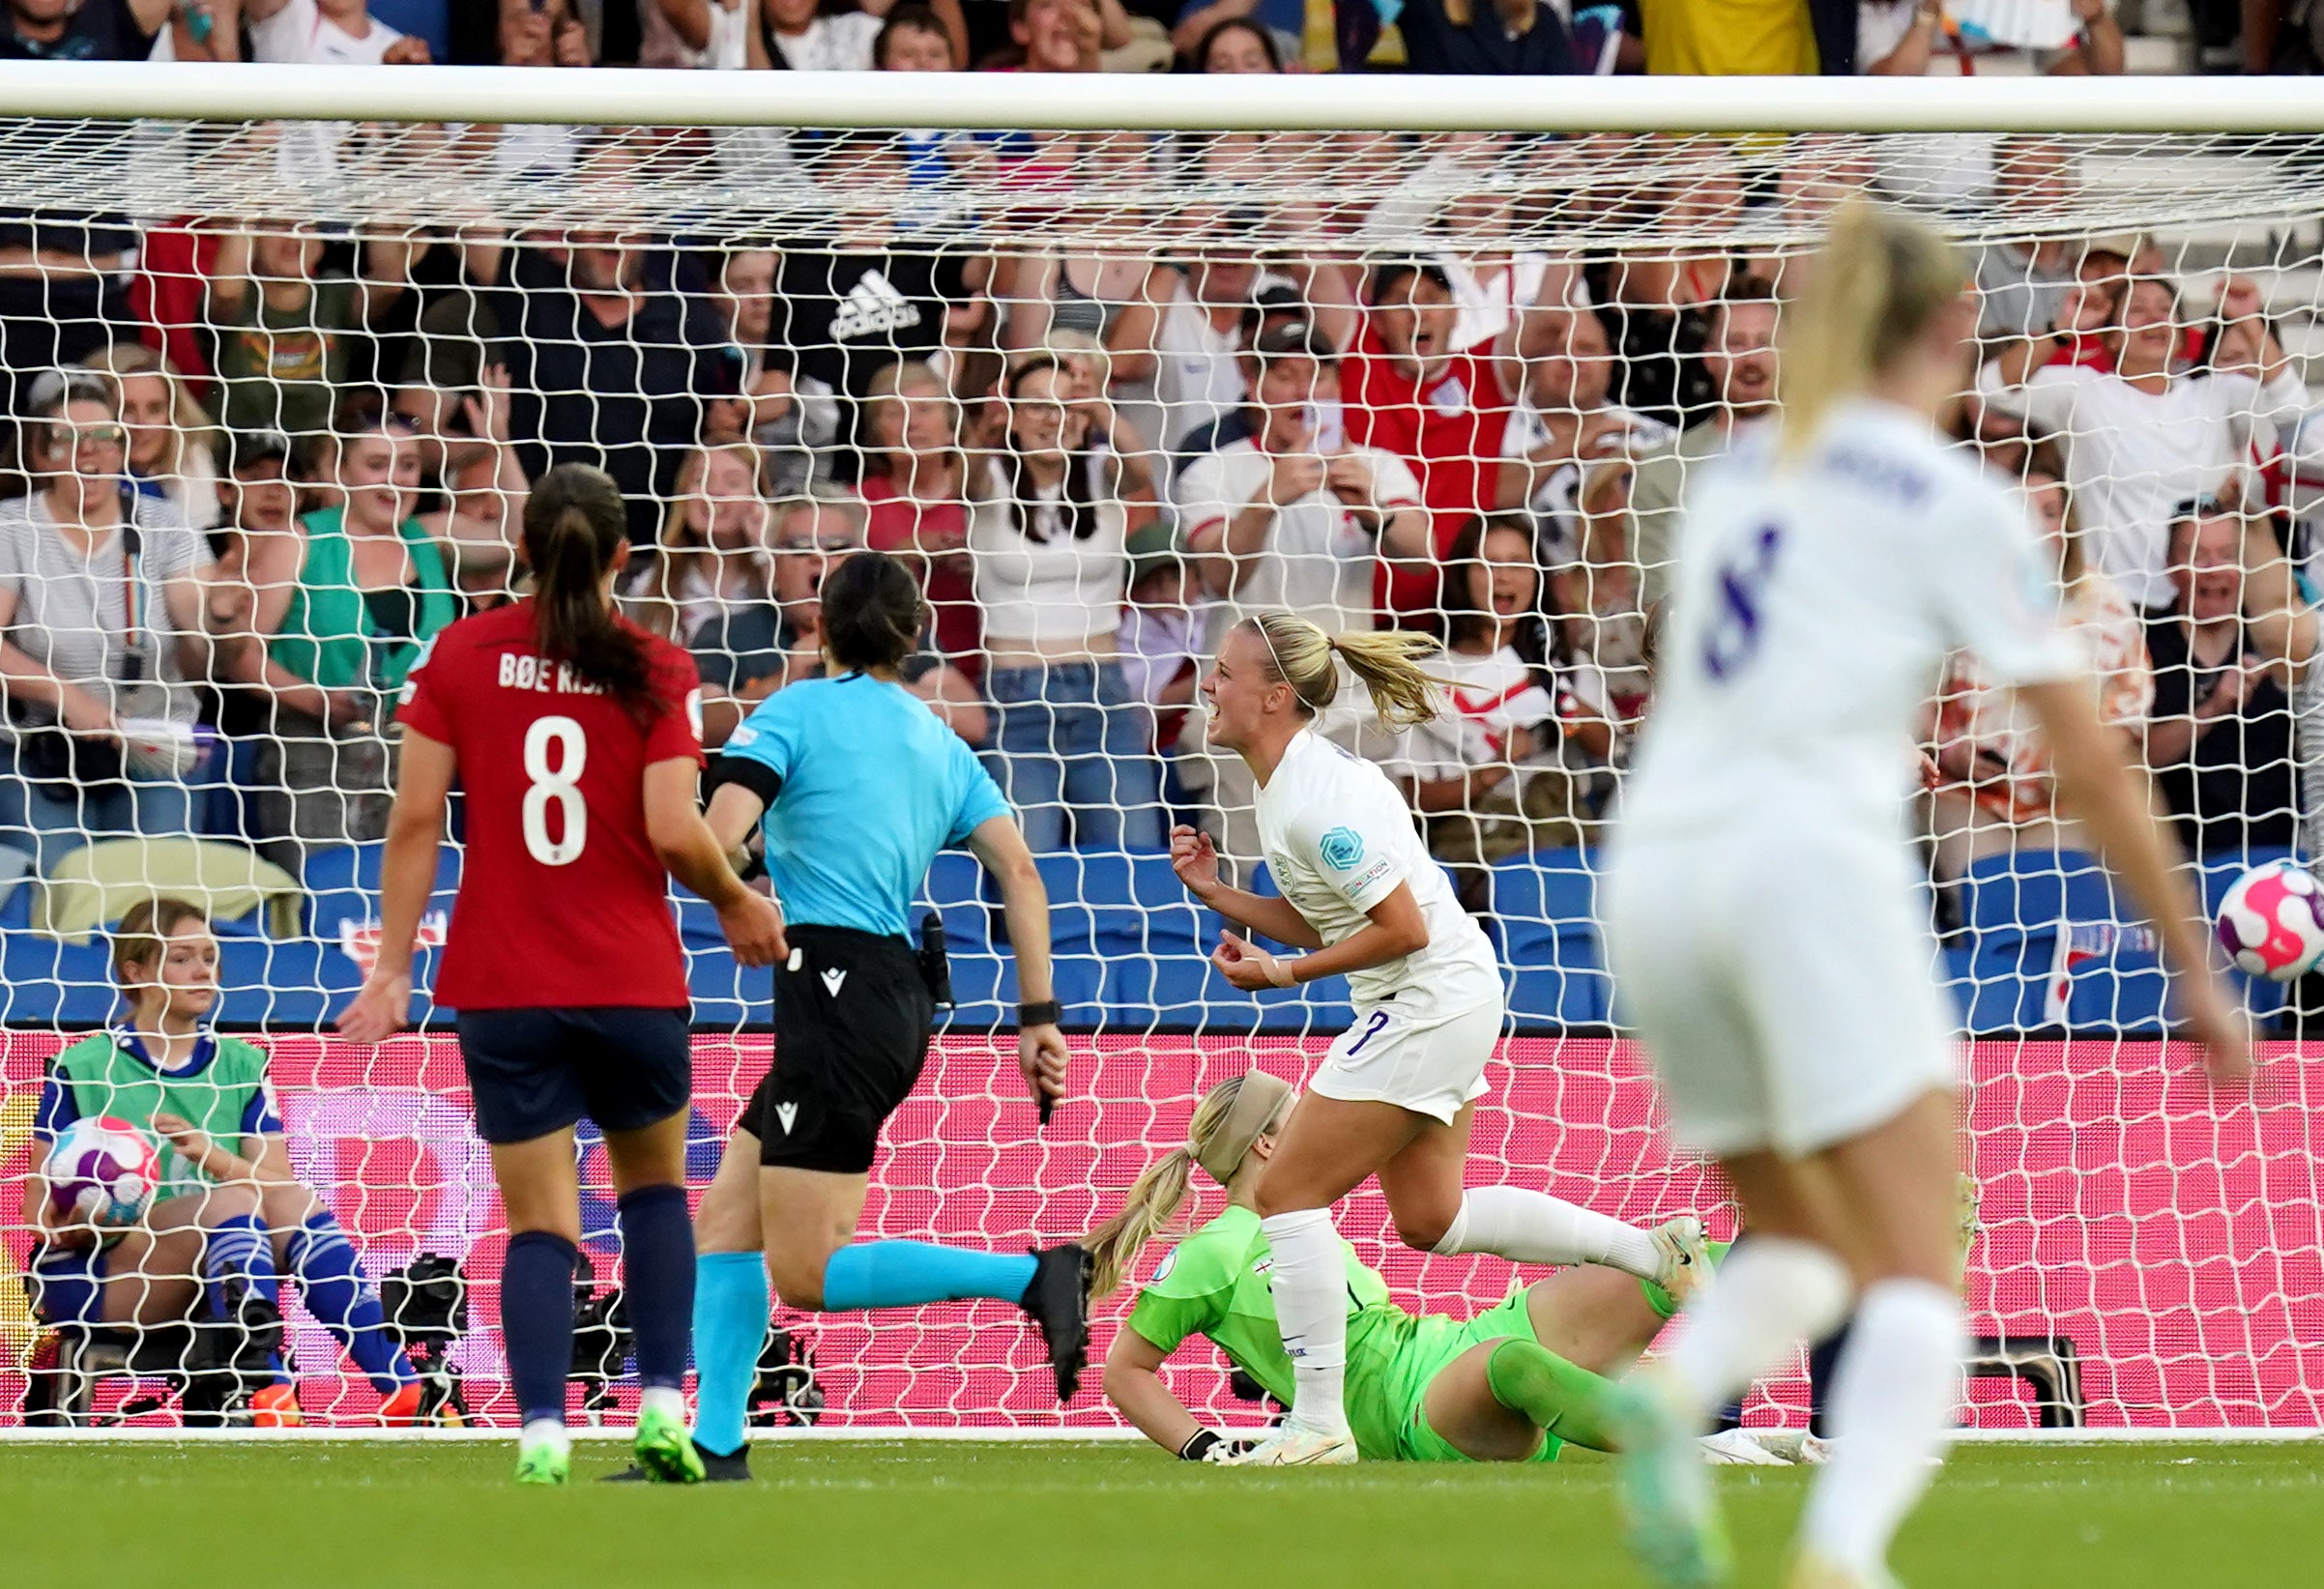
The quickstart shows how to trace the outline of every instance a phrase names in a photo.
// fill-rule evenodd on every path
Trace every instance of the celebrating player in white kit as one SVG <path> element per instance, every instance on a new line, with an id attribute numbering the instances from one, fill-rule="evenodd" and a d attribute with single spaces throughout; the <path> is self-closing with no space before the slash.
<path id="1" fill-rule="evenodd" d="M 2058 597 L 2017 498 L 1940 442 L 1935 424 L 1966 384 L 1977 308 L 1960 257 L 1922 224 L 1859 202 L 1841 213 L 1787 322 L 1781 428 L 1706 472 L 1690 497 L 1653 713 L 1629 789 L 1607 895 L 1612 967 L 1664 1089 L 1675 1134 L 1724 1165 L 1756 1238 L 1738 1247 L 1676 1348 L 1617 1394 L 1632 1541 L 1665 1583 L 1705 1585 L 1724 1577 L 1726 1550 L 1694 1441 L 1719 1408 L 1795 1348 L 1855 1316 L 1830 1402 L 1835 1453 L 1810 1499 L 1793 1583 L 1800 1589 L 1887 1585 L 1886 1548 L 1947 1442 L 1965 1341 L 1958 1286 L 1954 1029 L 1932 977 L 1933 948 L 1903 832 L 1910 729 L 1951 650 L 1968 648 L 1990 675 L 2014 684 L 2052 746 L 2058 788 L 2158 932 L 2179 977 L 2179 1007 L 2221 1080 L 2243 1074 L 2247 1048 L 2193 921 L 2194 904 L 2135 778 L 2097 717 L 2095 685 L 2057 620 Z"/>
<path id="2" fill-rule="evenodd" d="M 1405 632 L 1332 635 L 1289 613 L 1265 612 L 1232 629 L 1204 686 L 1211 744 L 1240 754 L 1260 786 L 1257 812 L 1264 854 L 1282 897 L 1260 896 L 1222 884 L 1210 840 L 1184 826 L 1173 832 L 1173 865 L 1193 893 L 1231 921 L 1312 954 L 1279 957 L 1231 933 L 1211 960 L 1234 986 L 1253 991 L 1347 974 L 1357 1020 L 1334 1044 L 1287 1126 L 1256 1195 L 1273 1262 L 1269 1282 L 1296 1390 L 1288 1421 L 1239 1461 L 1260 1465 L 1331 1464 L 1357 1460 L 1342 1397 L 1349 1297 L 1330 1204 L 1376 1173 L 1405 1243 L 1440 1254 L 1490 1252 L 1521 1263 L 1606 1263 L 1658 1284 L 1682 1303 L 1706 1270 L 1699 1221 L 1684 1216 L 1643 1230 L 1542 1194 L 1511 1187 L 1463 1189 L 1462 1175 L 1481 1077 L 1503 1025 L 1503 989 L 1494 951 L 1418 839 L 1411 811 L 1384 774 L 1309 729 L 1339 690 L 1338 663 L 1346 660 L 1391 729 L 1427 719 L 1438 710 L 1438 685 L 1417 665 L 1435 643 Z"/>

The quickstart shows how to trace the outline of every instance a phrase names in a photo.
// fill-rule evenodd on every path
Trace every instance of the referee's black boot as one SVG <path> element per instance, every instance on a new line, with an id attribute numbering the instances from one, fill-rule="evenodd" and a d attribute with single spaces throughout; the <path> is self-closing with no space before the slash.
<path id="1" fill-rule="evenodd" d="M 694 1449 L 704 1467 L 703 1483 L 746 1482 L 753 1478 L 747 1461 L 748 1448 L 747 1443 L 727 1455 L 714 1454 L 694 1440 Z M 619 1483 L 645 1483 L 657 1481 L 642 1467 L 633 1464 L 622 1471 L 605 1476 L 600 1482 Z"/>
<path id="2" fill-rule="evenodd" d="M 1036 1271 L 1020 1303 L 1039 1328 L 1046 1343 L 1060 1402 L 1070 1401 L 1077 1391 L 1079 1376 L 1087 1362 L 1089 1343 L 1088 1313 L 1092 1261 L 1087 1250 L 1076 1243 L 1031 1251 L 1036 1260 Z"/>

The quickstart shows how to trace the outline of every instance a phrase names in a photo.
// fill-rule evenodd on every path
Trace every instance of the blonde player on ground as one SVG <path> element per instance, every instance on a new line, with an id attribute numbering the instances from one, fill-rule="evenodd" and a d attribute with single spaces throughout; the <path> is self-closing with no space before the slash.
<path id="1" fill-rule="evenodd" d="M 1860 202 L 1840 214 L 1787 323 L 1781 428 L 1704 475 L 1690 502 L 1653 713 L 1615 841 L 1607 910 L 1612 961 L 1682 1141 L 1720 1159 L 1752 1228 L 1671 1353 L 1625 1381 L 1614 1399 L 1633 1544 L 1664 1583 L 1708 1585 L 1726 1576 L 1726 1549 L 1694 1441 L 1717 1409 L 1794 1349 L 1854 1316 L 1830 1401 L 1835 1452 L 1810 1498 L 1792 1582 L 1801 1589 L 1888 1586 L 1887 1548 L 1948 1440 L 1965 1341 L 1958 1286 L 1956 1066 L 1903 826 L 1909 731 L 1949 650 L 1964 647 L 2019 693 L 2051 743 L 2059 790 L 2163 938 L 2186 1021 L 2220 1081 L 2245 1073 L 2248 1048 L 2193 921 L 2194 904 L 2134 775 L 2096 714 L 2097 689 L 2057 620 L 2058 594 L 2014 496 L 1941 445 L 1936 424 L 1967 383 L 1977 308 L 1960 256 L 1920 223 Z"/>
<path id="2" fill-rule="evenodd" d="M 1682 1305 L 1706 1270 L 1700 1223 L 1687 1216 L 1644 1231 L 1538 1192 L 1512 1187 L 1462 1188 L 1475 1099 L 1503 1023 L 1502 984 L 1493 949 L 1419 840 L 1409 805 L 1382 772 L 1311 731 L 1312 718 L 1334 701 L 1344 660 L 1391 729 L 1428 719 L 1438 709 L 1438 685 L 1418 666 L 1435 643 L 1397 631 L 1332 635 L 1289 613 L 1262 612 L 1231 629 L 1203 686 L 1211 743 L 1240 755 L 1254 773 L 1263 852 L 1282 896 L 1261 896 L 1223 884 L 1210 839 L 1183 826 L 1172 834 L 1172 863 L 1192 893 L 1230 921 L 1310 954 L 1277 956 L 1229 932 L 1211 961 L 1235 987 L 1256 991 L 1346 974 L 1356 1015 L 1311 1082 L 1254 1194 L 1272 1262 L 1270 1288 L 1296 1388 L 1289 1420 L 1238 1461 L 1256 1465 L 1333 1464 L 1358 1459 L 1342 1395 L 1348 1326 L 1342 1249 L 1328 1207 L 1376 1174 L 1403 1242 L 1435 1254 L 1490 1253 L 1532 1265 L 1606 1264 L 1658 1284 Z"/>

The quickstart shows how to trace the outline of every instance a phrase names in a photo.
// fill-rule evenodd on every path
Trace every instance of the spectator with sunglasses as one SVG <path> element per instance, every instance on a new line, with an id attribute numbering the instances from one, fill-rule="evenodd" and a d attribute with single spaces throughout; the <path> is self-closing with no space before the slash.
<path id="1" fill-rule="evenodd" d="M 2154 704 L 2145 737 L 2146 761 L 2186 849 L 2196 854 L 2248 852 L 2253 847 L 2290 847 L 2297 839 L 2298 802 L 2293 761 L 2293 697 L 2317 645 L 2317 618 L 2301 597 L 2277 532 L 2267 517 L 2249 515 L 2237 505 L 2207 497 L 2180 503 L 2172 511 L 2166 534 L 2171 603 L 2146 620 L 2146 640 L 2155 678 Z"/>
<path id="2" fill-rule="evenodd" d="M 139 494 L 128 474 L 128 437 L 112 384 L 96 374 L 48 372 L 32 383 L 19 436 L 20 461 L 33 490 L 0 505 L 0 672 L 11 707 L 0 735 L 0 843 L 31 852 L 44 872 L 66 852 L 97 838 L 185 833 L 190 802 L 183 779 L 197 757 L 193 681 L 208 670 L 201 570 L 211 562 L 201 538 L 167 501 Z"/>

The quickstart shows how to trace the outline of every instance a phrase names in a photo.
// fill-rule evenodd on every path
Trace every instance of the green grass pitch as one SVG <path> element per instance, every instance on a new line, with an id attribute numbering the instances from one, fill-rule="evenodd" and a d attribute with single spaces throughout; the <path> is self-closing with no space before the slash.
<path id="1" fill-rule="evenodd" d="M 621 1464 L 616 1444 L 583 1442 L 571 1488 L 520 1491 L 508 1481 L 512 1450 L 498 1443 L 0 1446 L 0 1554 L 7 1583 L 369 1586 L 769 1586 L 1177 1585 L 1553 1585 L 1574 1589 L 1640 1584 L 1616 1542 L 1606 1463 L 1586 1457 L 1542 1469 L 1373 1465 L 1329 1472 L 1261 1475 L 1176 1463 L 1146 1447 L 1117 1444 L 817 1441 L 761 1447 L 758 1484 L 682 1489 L 586 1483 Z M 2179 1589 L 2318 1582 L 2324 1564 L 2324 1445 L 1964 1448 L 1902 1540 L 1895 1562 L 1909 1589 Z M 1796 1469 L 1725 1469 L 1719 1479 L 1743 1561 L 1738 1586 L 1778 1584 L 1784 1546 L 1809 1476 Z"/>

